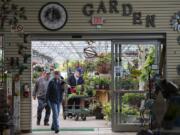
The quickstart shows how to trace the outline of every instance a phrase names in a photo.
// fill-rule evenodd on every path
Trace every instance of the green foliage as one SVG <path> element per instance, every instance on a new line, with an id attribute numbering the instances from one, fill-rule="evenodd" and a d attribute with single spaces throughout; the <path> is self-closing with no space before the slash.
<path id="1" fill-rule="evenodd" d="M 152 72 L 151 65 L 154 63 L 155 59 L 155 48 L 153 47 L 151 47 L 148 55 L 147 56 L 146 60 L 141 71 L 140 80 L 143 81 L 147 81 L 149 76 L 149 72 L 152 76 L 153 73 Z"/>
<path id="2" fill-rule="evenodd" d="M 98 58 L 96 62 L 97 67 L 99 65 L 105 64 L 103 63 L 107 64 L 105 63 L 111 63 L 111 54 L 110 53 L 108 54 L 103 54 L 100 56 Z"/>
<path id="3" fill-rule="evenodd" d="M 94 81 L 95 85 L 99 85 L 101 82 L 100 77 L 94 76 L 93 79 L 93 83 Z"/>
<path id="4" fill-rule="evenodd" d="M 139 115 L 138 109 L 133 107 L 131 107 L 128 105 L 123 105 L 122 108 L 122 114 L 127 115 Z"/>
<path id="5" fill-rule="evenodd" d="M 105 119 L 108 121 L 112 120 L 111 119 L 111 113 L 112 115 L 111 111 L 112 113 L 111 107 L 111 103 L 109 102 L 104 105 L 103 106 L 103 112 L 105 116 Z"/>
<path id="6" fill-rule="evenodd" d="M 91 72 L 95 71 L 96 65 L 94 61 L 91 61 L 85 60 L 83 64 L 83 68 L 85 72 Z"/>
<path id="7" fill-rule="evenodd" d="M 73 71 L 75 71 L 78 67 L 82 67 L 83 65 L 83 61 L 72 60 L 68 62 L 68 67 Z"/>
<path id="8" fill-rule="evenodd" d="M 41 72 L 45 69 L 41 66 L 38 65 L 34 67 L 33 70 L 39 72 Z"/>
<path id="9" fill-rule="evenodd" d="M 34 83 L 36 79 L 40 76 L 40 72 L 35 71 L 33 74 L 33 78 L 32 79 Z"/>
<path id="10" fill-rule="evenodd" d="M 92 81 L 94 84 L 94 86 L 98 85 L 99 87 L 105 89 L 109 89 L 111 83 L 111 79 L 106 77 L 94 77 L 93 76 Z"/>
<path id="11" fill-rule="evenodd" d="M 76 91 L 77 95 L 81 95 L 82 90 L 83 88 L 82 87 L 84 86 L 80 85 L 77 85 L 76 87 Z"/>
<path id="12" fill-rule="evenodd" d="M 137 90 L 138 88 L 138 80 L 136 79 L 134 79 L 130 77 L 128 78 L 119 80 L 121 81 L 117 83 L 117 88 L 120 88 L 126 90 Z"/>
<path id="13" fill-rule="evenodd" d="M 84 85 L 84 95 L 91 96 L 89 97 L 95 96 L 96 92 L 93 85 Z"/>
<path id="14" fill-rule="evenodd" d="M 123 104 L 127 104 L 135 107 L 139 107 L 142 100 L 145 98 L 143 94 L 135 93 L 127 93 L 123 95 L 122 100 Z"/>

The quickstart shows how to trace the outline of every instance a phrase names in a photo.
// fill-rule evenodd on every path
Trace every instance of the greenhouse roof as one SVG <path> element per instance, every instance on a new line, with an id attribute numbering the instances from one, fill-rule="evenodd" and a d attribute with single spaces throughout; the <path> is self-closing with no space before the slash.
<path id="1" fill-rule="evenodd" d="M 82 60 L 86 59 L 84 52 L 84 49 L 91 46 L 92 47 L 93 47 L 97 54 L 106 53 L 112 52 L 111 51 L 111 42 L 109 41 L 33 41 L 32 44 L 32 49 L 38 51 L 38 52 L 47 55 L 45 56 L 49 56 L 55 60 L 53 61 L 59 62 L 63 62 L 67 60 Z"/>

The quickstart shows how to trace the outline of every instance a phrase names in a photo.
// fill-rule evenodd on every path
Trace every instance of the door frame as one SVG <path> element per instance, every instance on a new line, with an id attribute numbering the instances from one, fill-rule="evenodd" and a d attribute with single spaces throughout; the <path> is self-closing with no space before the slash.
<path id="1" fill-rule="evenodd" d="M 94 40 L 110 40 L 112 44 L 113 41 L 144 41 L 157 40 L 162 42 L 166 47 L 166 33 L 60 33 L 62 34 L 56 33 L 49 33 L 45 34 L 39 33 L 30 33 L 32 34 L 27 34 L 29 37 L 30 43 L 30 45 L 32 41 L 75 41 Z M 135 131 L 139 128 L 139 125 L 136 125 L 132 127 L 132 125 L 121 125 L 121 127 L 118 126 L 113 124 L 113 118 L 112 120 L 112 125 L 111 123 L 112 130 L 113 132 Z M 30 110 L 31 120 L 32 122 L 32 113 Z M 111 75 L 113 78 L 113 72 L 114 72 L 113 70 Z M 111 99 L 114 98 L 112 93 Z M 31 102 L 31 106 L 32 107 L 32 104 Z M 32 124 L 31 121 L 30 123 Z M 166 66 L 165 69 L 166 70 Z M 166 71 L 164 72 L 166 73 Z M 31 108 L 31 110 L 33 109 Z"/>
<path id="2" fill-rule="evenodd" d="M 112 101 L 111 99 L 112 106 L 111 104 L 112 110 L 112 130 L 115 132 L 130 132 L 128 131 L 134 132 L 138 131 L 142 128 L 140 123 L 134 123 L 136 124 L 130 123 L 119 123 L 120 118 L 121 120 L 120 112 L 116 109 L 118 108 L 117 106 L 121 104 L 121 93 L 138 93 L 140 94 L 146 92 L 144 91 L 138 91 L 138 90 L 127 92 L 129 91 L 124 92 L 124 91 L 122 92 L 118 90 L 116 90 L 116 84 L 115 86 L 116 81 L 115 76 L 115 66 L 121 66 L 121 47 L 115 49 L 114 47 L 116 46 L 120 46 L 123 44 L 133 43 L 136 44 L 142 43 L 143 44 L 152 43 L 156 46 L 160 47 L 162 44 L 164 48 L 165 46 L 166 48 L 166 44 L 164 44 L 164 40 L 146 39 L 137 40 L 135 39 L 126 40 L 122 39 L 124 40 L 113 40 L 112 43 L 112 50 L 111 48 L 112 56 L 112 79 L 113 77 L 112 86 Z M 120 59 L 120 62 L 114 62 L 116 61 L 114 57 Z M 116 50 L 115 51 L 115 52 L 112 51 Z M 158 61 L 160 58 L 158 55 L 159 58 Z M 165 69 L 166 71 L 166 66 Z M 119 119 L 118 117 L 119 115 Z M 116 55 L 118 56 L 115 56 Z M 166 75 L 166 72 L 165 73 Z"/>

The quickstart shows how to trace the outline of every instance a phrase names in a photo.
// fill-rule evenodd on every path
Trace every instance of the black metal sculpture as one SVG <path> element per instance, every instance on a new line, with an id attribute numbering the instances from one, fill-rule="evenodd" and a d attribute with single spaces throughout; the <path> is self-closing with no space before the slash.
<path id="1" fill-rule="evenodd" d="M 19 21 L 19 19 L 26 20 L 27 18 L 25 14 L 25 8 L 23 7 L 18 7 L 18 5 L 11 3 L 11 0 L 1 0 L 2 4 L 0 7 L 0 29 L 3 29 L 6 22 L 7 23 L 11 26 L 14 27 L 15 27 Z"/>

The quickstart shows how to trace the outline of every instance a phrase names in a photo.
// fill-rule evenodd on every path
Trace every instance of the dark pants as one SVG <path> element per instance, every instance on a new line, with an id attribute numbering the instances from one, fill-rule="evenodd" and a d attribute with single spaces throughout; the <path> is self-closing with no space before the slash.
<path id="1" fill-rule="evenodd" d="M 47 103 L 45 99 L 41 98 L 38 98 L 38 103 L 37 116 L 37 120 L 40 121 L 41 121 L 42 113 L 43 109 L 47 110 L 46 111 L 44 121 L 45 123 L 50 121 L 49 120 L 49 119 L 51 111 L 49 104 Z"/>

